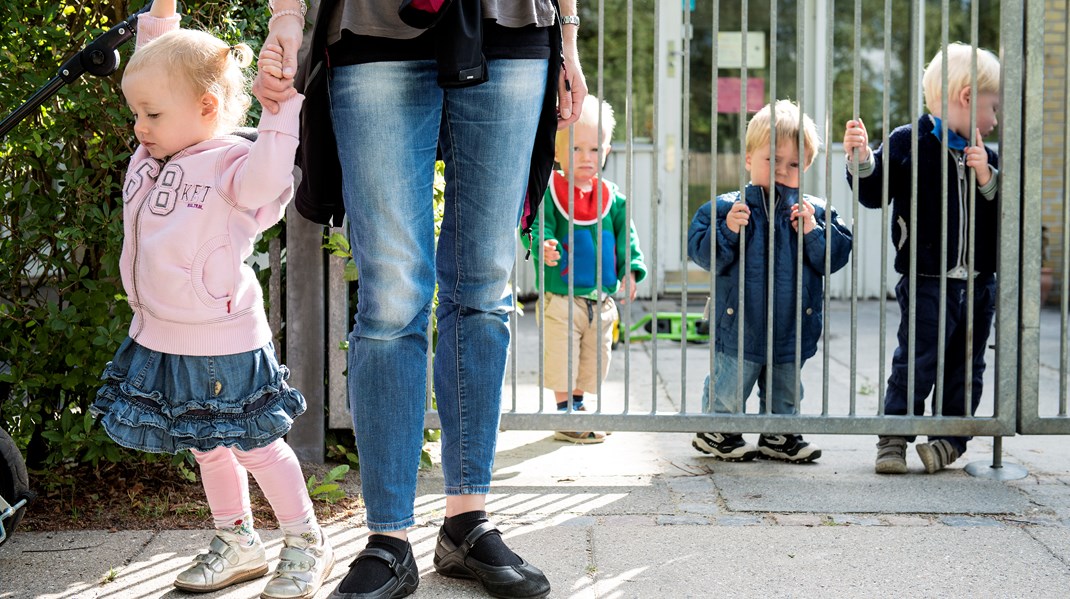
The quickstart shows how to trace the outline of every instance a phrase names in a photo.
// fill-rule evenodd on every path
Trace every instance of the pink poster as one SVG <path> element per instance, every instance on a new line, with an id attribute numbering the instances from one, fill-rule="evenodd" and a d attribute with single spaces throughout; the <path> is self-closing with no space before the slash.
<path id="1" fill-rule="evenodd" d="M 741 84 L 739 77 L 718 77 L 717 81 L 718 91 L 718 113 L 738 113 L 740 109 Z M 748 112 L 756 112 L 766 104 L 764 93 L 764 78 L 747 78 L 747 104 Z"/>

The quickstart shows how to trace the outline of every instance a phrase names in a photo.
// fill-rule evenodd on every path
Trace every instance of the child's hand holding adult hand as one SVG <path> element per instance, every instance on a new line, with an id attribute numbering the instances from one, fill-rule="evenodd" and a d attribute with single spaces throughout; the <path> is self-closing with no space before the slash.
<path id="1" fill-rule="evenodd" d="M 869 159 L 870 153 L 870 149 L 868 143 L 868 133 L 863 122 L 860 117 L 858 120 L 853 120 L 847 121 L 843 140 L 843 144 L 846 155 L 849 162 L 853 160 L 854 155 L 853 150 L 859 150 L 859 160 L 863 162 Z"/>
<path id="2" fill-rule="evenodd" d="M 790 219 L 793 228 L 798 232 L 798 224 L 801 220 L 803 224 L 803 234 L 809 234 L 816 226 L 815 211 L 811 203 L 801 198 L 800 202 L 792 206 Z"/>
<path id="3" fill-rule="evenodd" d="M 278 112 L 278 103 L 291 97 L 297 93 L 292 79 L 287 79 L 282 76 L 283 68 L 283 50 L 281 46 L 271 43 L 265 43 L 260 52 L 257 63 L 258 72 L 252 87 L 252 93 L 268 111 L 274 114 Z"/>
<path id="4" fill-rule="evenodd" d="M 557 239 L 549 239 L 543 242 L 543 258 L 545 266 L 557 266 L 558 262 L 560 259 L 560 253 L 557 249 L 558 243 Z"/>
<path id="5" fill-rule="evenodd" d="M 964 150 L 966 166 L 975 170 L 977 184 L 982 187 L 988 184 L 992 175 L 988 162 L 988 158 L 979 129 L 975 129 L 975 139 L 976 145 L 966 147 Z"/>
<path id="6" fill-rule="evenodd" d="M 734 233 L 739 233 L 741 228 L 749 223 L 749 217 L 750 211 L 746 204 L 742 202 L 736 202 L 725 217 L 726 223 L 729 229 Z"/>

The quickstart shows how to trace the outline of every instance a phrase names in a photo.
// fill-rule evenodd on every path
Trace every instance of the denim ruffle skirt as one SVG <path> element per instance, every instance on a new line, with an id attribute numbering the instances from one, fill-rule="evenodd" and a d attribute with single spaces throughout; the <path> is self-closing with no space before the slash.
<path id="1" fill-rule="evenodd" d="M 278 363 L 272 344 L 244 353 L 220 356 L 184 356 L 151 351 L 127 337 L 101 376 L 103 383 L 91 408 L 109 435 L 121 446 L 154 453 L 174 453 L 187 449 L 209 450 L 222 446 L 250 450 L 268 445 L 288 432 L 295 418 L 306 410 L 306 402 L 300 392 L 288 386 L 289 370 Z"/>

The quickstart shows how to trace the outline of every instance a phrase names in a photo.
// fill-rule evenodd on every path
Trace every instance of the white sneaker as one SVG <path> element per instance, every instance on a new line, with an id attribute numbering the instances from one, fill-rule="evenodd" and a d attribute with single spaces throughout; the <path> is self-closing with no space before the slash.
<path id="1" fill-rule="evenodd" d="M 311 532 L 301 536 L 287 535 L 284 539 L 284 546 L 280 553 L 280 562 L 272 578 L 268 583 L 261 595 L 261 599 L 307 599 L 314 596 L 330 573 L 336 560 L 333 550 L 321 528 L 318 534 Z"/>
<path id="2" fill-rule="evenodd" d="M 197 555 L 192 566 L 177 575 L 174 586 L 183 590 L 195 592 L 208 592 L 222 589 L 231 585 L 261 577 L 268 572 L 263 544 L 257 534 L 254 543 L 251 547 L 243 547 L 237 536 L 223 531 L 217 531 L 217 535 L 212 539 L 207 553 Z"/>

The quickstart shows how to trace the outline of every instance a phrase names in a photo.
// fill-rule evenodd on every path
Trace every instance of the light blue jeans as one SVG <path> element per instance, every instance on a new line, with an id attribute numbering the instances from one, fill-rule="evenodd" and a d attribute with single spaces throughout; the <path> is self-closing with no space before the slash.
<path id="1" fill-rule="evenodd" d="M 724 413 L 744 413 L 746 401 L 754 386 L 758 384 L 759 413 L 766 413 L 766 364 L 743 360 L 743 378 L 739 380 L 737 356 L 717 351 L 714 378 L 714 405 L 713 412 Z M 791 415 L 799 413 L 794 401 L 795 385 L 795 373 L 794 362 L 772 365 L 772 413 Z M 710 399 L 710 376 L 707 376 L 704 383 L 702 399 L 703 410 L 709 413 Z M 739 403 L 737 391 L 741 386 L 743 403 Z M 799 396 L 800 404 L 803 396 L 803 389 L 800 381 Z"/>
<path id="2" fill-rule="evenodd" d="M 427 329 L 436 282 L 439 288 L 438 339 L 434 360 L 434 386 L 442 427 L 442 460 L 446 495 L 488 494 L 500 415 L 501 392 L 510 337 L 507 321 L 513 306 L 508 281 L 514 262 L 517 227 L 528 178 L 530 158 L 547 76 L 546 60 L 489 60 L 489 82 L 474 87 L 445 90 L 438 87 L 435 61 L 383 62 L 334 67 L 330 84 L 331 112 L 343 173 L 344 196 L 354 259 L 360 275 L 357 314 L 349 339 L 348 390 L 359 454 L 368 526 L 372 532 L 387 532 L 412 527 L 425 406 Z M 436 256 L 433 205 L 433 167 L 439 146 L 446 166 L 445 209 Z"/>

